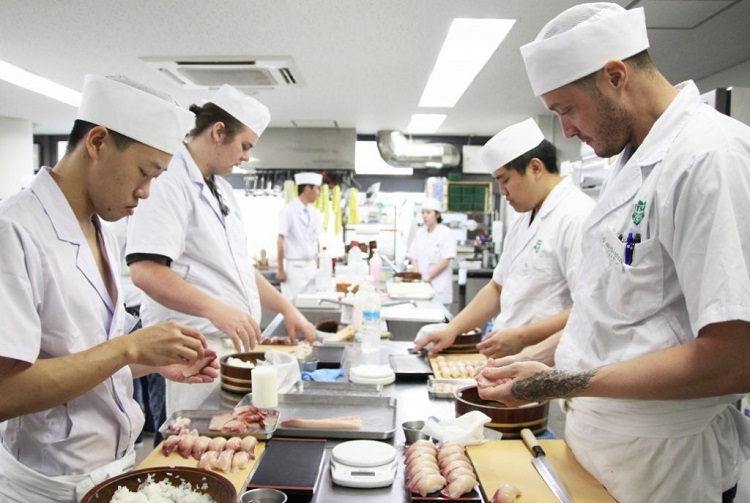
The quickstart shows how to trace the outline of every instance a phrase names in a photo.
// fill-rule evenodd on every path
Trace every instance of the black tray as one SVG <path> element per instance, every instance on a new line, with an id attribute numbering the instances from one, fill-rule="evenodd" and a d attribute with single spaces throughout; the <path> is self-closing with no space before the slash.
<path id="1" fill-rule="evenodd" d="M 268 442 L 255 470 L 248 484 L 248 489 L 259 488 L 272 488 L 280 490 L 296 501 L 302 501 L 311 499 L 316 490 L 319 483 L 319 477 L 324 458 L 326 439 L 302 439 L 274 438 Z"/>

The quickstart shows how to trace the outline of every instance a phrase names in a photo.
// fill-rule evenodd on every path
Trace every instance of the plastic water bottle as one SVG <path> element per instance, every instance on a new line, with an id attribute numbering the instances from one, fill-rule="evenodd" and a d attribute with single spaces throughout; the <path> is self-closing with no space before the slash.
<path id="1" fill-rule="evenodd" d="M 361 302 L 362 315 L 361 330 L 361 341 L 363 353 L 378 351 L 380 346 L 381 328 L 381 320 L 380 316 L 381 310 L 381 299 L 379 294 L 373 285 L 370 277 L 368 277 L 364 284 L 363 296 Z"/>
<path id="2" fill-rule="evenodd" d="M 365 276 L 369 274 L 368 266 L 363 253 L 359 247 L 359 242 L 353 241 L 347 256 L 347 264 L 355 277 L 357 282 L 361 283 Z"/>
<path id="3" fill-rule="evenodd" d="M 382 266 L 383 262 L 380 256 L 376 252 L 370 259 L 369 267 L 370 275 L 376 288 L 380 285 L 380 279 Z"/>
<path id="4" fill-rule="evenodd" d="M 318 270 L 315 279 L 315 290 L 321 292 L 327 292 L 332 290 L 333 284 L 333 265 L 332 258 L 326 247 L 322 247 L 319 257 L 319 261 Z"/>

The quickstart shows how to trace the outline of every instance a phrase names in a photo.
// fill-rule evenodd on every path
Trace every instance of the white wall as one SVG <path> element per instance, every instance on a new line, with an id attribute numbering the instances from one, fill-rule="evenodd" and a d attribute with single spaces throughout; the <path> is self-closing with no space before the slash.
<path id="1" fill-rule="evenodd" d="M 17 192 L 34 175 L 33 142 L 33 132 L 31 123 L 20 119 L 0 117 L 0 199 L 7 197 Z"/>

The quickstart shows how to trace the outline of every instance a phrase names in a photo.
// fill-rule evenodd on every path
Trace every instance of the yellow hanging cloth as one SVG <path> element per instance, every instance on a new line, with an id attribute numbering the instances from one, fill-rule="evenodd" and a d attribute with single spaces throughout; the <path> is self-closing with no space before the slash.
<path id="1" fill-rule="evenodd" d="M 334 216 L 334 230 L 335 234 L 340 234 L 343 230 L 343 221 L 341 205 L 341 187 L 337 185 L 333 187 L 332 196 L 332 209 Z"/>

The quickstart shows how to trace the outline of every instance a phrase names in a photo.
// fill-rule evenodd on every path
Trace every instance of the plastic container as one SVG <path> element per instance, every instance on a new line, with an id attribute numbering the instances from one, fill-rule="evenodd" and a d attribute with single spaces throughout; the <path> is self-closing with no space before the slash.
<path id="1" fill-rule="evenodd" d="M 381 273 L 383 262 L 379 254 L 375 253 L 370 260 L 369 265 L 369 271 L 373 281 L 373 284 L 377 287 L 380 285 Z"/>
<path id="2" fill-rule="evenodd" d="M 359 242 L 353 241 L 350 249 L 347 255 L 347 264 L 351 269 L 354 276 L 357 282 L 361 282 L 369 274 L 369 270 L 365 256 L 359 247 Z"/>
<path id="3" fill-rule="evenodd" d="M 381 328 L 380 317 L 382 304 L 380 296 L 378 292 L 373 285 L 371 278 L 367 278 L 362 289 L 361 310 L 361 336 L 362 352 L 366 353 L 378 351 L 380 347 Z"/>
<path id="4" fill-rule="evenodd" d="M 333 290 L 333 259 L 326 247 L 322 247 L 319 257 L 318 264 L 318 270 L 315 279 L 315 289 L 319 292 L 328 292 Z"/>

